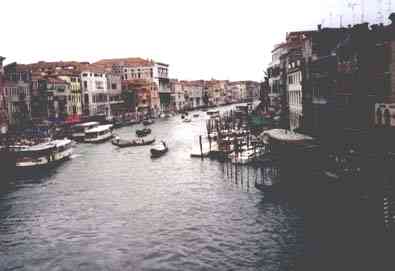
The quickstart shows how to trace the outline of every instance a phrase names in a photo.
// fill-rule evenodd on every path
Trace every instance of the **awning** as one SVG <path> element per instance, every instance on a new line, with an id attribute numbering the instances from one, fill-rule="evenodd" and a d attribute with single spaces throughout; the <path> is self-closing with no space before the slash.
<path id="1" fill-rule="evenodd" d="M 80 115 L 79 115 L 75 114 L 77 115 L 72 115 L 67 117 L 65 121 L 66 124 L 75 124 L 81 122 L 81 120 Z"/>

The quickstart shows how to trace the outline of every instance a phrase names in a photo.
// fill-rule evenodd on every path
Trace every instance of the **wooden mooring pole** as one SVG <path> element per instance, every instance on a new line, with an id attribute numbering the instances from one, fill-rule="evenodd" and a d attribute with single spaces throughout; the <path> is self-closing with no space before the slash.
<path id="1" fill-rule="evenodd" d="M 202 137 L 200 134 L 199 138 L 199 142 L 201 155 L 201 159 L 203 160 L 203 154 L 202 141 Z"/>

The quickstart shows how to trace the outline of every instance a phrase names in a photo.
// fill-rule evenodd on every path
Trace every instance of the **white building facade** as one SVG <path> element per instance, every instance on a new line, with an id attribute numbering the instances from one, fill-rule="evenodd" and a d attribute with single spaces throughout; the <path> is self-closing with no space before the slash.
<path id="1" fill-rule="evenodd" d="M 300 66 L 300 62 L 296 62 L 298 63 L 293 63 L 289 64 L 289 70 L 287 78 L 287 92 L 289 108 L 290 129 L 293 130 L 297 128 L 301 127 L 302 123 L 303 116 L 302 91 L 302 71 L 298 67 Z"/>
<path id="2" fill-rule="evenodd" d="M 94 68 L 87 68 L 81 71 L 81 77 L 82 95 L 83 97 L 82 102 L 84 113 L 90 116 L 100 115 L 104 115 L 107 117 L 111 117 L 111 109 L 109 96 L 109 92 L 107 88 L 107 77 L 105 72 Z"/>

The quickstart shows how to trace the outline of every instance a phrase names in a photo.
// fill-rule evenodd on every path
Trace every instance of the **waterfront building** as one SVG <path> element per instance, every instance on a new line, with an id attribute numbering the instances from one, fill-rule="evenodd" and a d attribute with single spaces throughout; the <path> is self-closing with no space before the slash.
<path id="1" fill-rule="evenodd" d="M 382 48 L 381 52 L 378 56 L 382 63 L 386 64 L 384 72 L 384 77 L 382 76 L 384 85 L 382 85 L 382 91 L 380 96 L 375 105 L 375 127 L 395 127 L 395 34 L 395 13 L 392 13 L 389 18 L 391 20 L 391 24 L 385 27 L 381 26 L 374 26 L 373 29 L 375 33 L 380 35 L 381 39 L 385 41 L 376 43 Z M 383 73 L 383 69 L 381 72 Z"/>
<path id="2" fill-rule="evenodd" d="M 247 81 L 245 82 L 246 86 L 246 92 L 247 100 L 250 101 L 254 101 L 259 100 L 261 95 L 260 94 L 261 86 L 259 82 L 253 81 Z"/>
<path id="3" fill-rule="evenodd" d="M 87 65 L 81 68 L 81 72 L 82 100 L 82 106 L 84 114 L 90 116 L 104 115 L 107 119 L 111 117 L 111 108 L 109 98 L 109 93 L 107 87 L 107 78 L 105 70 L 101 67 L 93 65 Z"/>
<path id="4" fill-rule="evenodd" d="M 195 81 L 181 81 L 182 86 L 185 93 L 186 107 L 189 109 L 193 109 L 201 107 L 205 105 L 203 100 L 204 94 L 204 81 L 202 80 L 197 80 Z"/>
<path id="5" fill-rule="evenodd" d="M 50 116 L 49 105 L 53 108 L 55 106 L 51 96 L 48 96 L 48 78 L 57 78 L 67 83 L 69 90 L 66 98 L 67 102 L 60 102 L 66 104 L 65 113 L 67 117 L 66 121 L 69 122 L 73 121 L 74 122 L 78 121 L 83 112 L 82 107 L 82 97 L 80 73 L 82 67 L 88 64 L 87 62 L 67 61 L 66 62 L 62 61 L 51 62 L 39 61 L 41 62 L 33 63 L 28 65 L 32 73 L 32 117 L 35 122 L 46 119 Z M 63 95 L 59 93 L 58 98 L 63 99 Z M 52 114 L 56 115 L 52 108 Z"/>
<path id="6" fill-rule="evenodd" d="M 48 98 L 47 85 L 47 81 L 45 77 L 40 75 L 34 75 L 33 73 L 31 84 L 31 115 L 33 123 L 40 123 L 48 119 L 49 114 L 48 113 Z"/>
<path id="7" fill-rule="evenodd" d="M 5 59 L 5 57 L 0 56 L 0 134 L 5 134 L 8 130 L 8 119 L 7 104 L 5 99 L 4 90 L 4 80 L 5 82 L 4 73 L 3 62 Z"/>
<path id="8" fill-rule="evenodd" d="M 124 97 L 128 97 L 126 103 L 130 111 L 132 112 L 136 111 L 145 114 L 150 114 L 152 117 L 156 113 L 154 109 L 157 104 L 159 97 L 157 96 L 153 99 L 151 95 L 154 93 L 158 94 L 157 85 L 150 80 L 140 79 L 136 79 L 134 80 L 123 80 L 122 82 Z M 157 101 L 155 105 L 150 104 L 155 100 Z M 157 111 L 160 108 L 156 107 Z"/>
<path id="9" fill-rule="evenodd" d="M 66 72 L 64 71 L 57 77 L 61 80 L 62 80 L 68 84 L 69 90 L 67 100 L 67 108 L 68 116 L 70 117 L 75 116 L 73 117 L 79 118 L 76 116 L 81 116 L 83 112 L 82 109 L 82 100 L 81 81 L 80 74 L 75 71 L 70 72 Z"/>
<path id="10" fill-rule="evenodd" d="M 71 97 L 71 92 L 70 85 L 68 82 L 57 77 L 47 77 L 47 85 L 48 107 L 48 116 L 49 120 L 56 121 L 64 121 L 68 116 L 73 114 L 71 103 L 68 98 Z"/>
<path id="11" fill-rule="evenodd" d="M 18 82 L 7 80 L 3 84 L 3 98 L 7 108 L 8 120 L 10 125 L 19 127 L 27 125 L 30 120 L 31 115 L 30 114 L 30 84 L 22 81 Z"/>
<path id="12" fill-rule="evenodd" d="M 231 102 L 228 96 L 227 97 L 228 89 L 228 84 L 229 82 L 225 80 L 215 80 L 213 79 L 209 81 L 206 81 L 206 92 L 209 100 L 209 104 L 220 106 L 220 105 L 224 105 Z"/>
<path id="13" fill-rule="evenodd" d="M 18 64 L 15 62 L 5 66 L 4 69 L 5 81 L 3 84 L 3 89 L 4 98 L 8 112 L 9 124 L 13 126 L 24 127 L 30 123 L 31 119 L 31 103 L 30 99 L 31 95 L 31 73 L 29 69 L 26 65 Z"/>
<path id="14" fill-rule="evenodd" d="M 121 76 L 116 74 L 112 72 L 106 74 L 107 80 L 107 86 L 109 97 L 110 108 L 112 116 L 116 116 L 121 115 L 126 111 L 122 97 L 122 85 Z"/>
<path id="15" fill-rule="evenodd" d="M 186 105 L 185 94 L 182 83 L 176 79 L 172 79 L 170 80 L 171 98 L 171 109 L 174 111 L 178 111 L 183 110 Z"/>
<path id="16" fill-rule="evenodd" d="M 171 95 L 169 78 L 168 77 L 168 64 L 157 62 L 152 60 L 148 60 L 140 58 L 120 58 L 118 59 L 104 59 L 97 62 L 94 64 L 110 69 L 116 74 L 121 76 L 121 79 L 129 81 L 134 80 L 146 80 L 156 84 L 156 87 L 152 87 L 152 92 L 150 96 L 151 101 L 149 103 L 151 107 L 150 109 L 153 114 L 158 115 L 162 111 L 167 109 L 170 105 Z"/>
<path id="17" fill-rule="evenodd" d="M 231 99 L 231 102 L 234 103 L 240 102 L 242 100 L 241 96 L 242 90 L 242 88 L 239 82 L 230 82 L 228 85 L 228 97 L 232 98 Z"/>
<path id="18" fill-rule="evenodd" d="M 286 94 L 286 83 L 284 79 L 285 77 L 284 71 L 285 71 L 284 61 L 281 61 L 282 57 L 286 54 L 286 47 L 284 42 L 280 44 L 276 45 L 272 51 L 272 60 L 268 67 L 267 71 L 269 90 L 268 95 L 270 107 L 271 111 L 279 111 L 281 108 L 281 100 Z"/>
<path id="19" fill-rule="evenodd" d="M 301 127 L 302 123 L 303 110 L 302 109 L 302 77 L 301 62 L 299 59 L 298 61 L 289 63 L 288 69 L 287 80 L 287 90 L 289 107 L 289 111 L 290 129 L 293 130 Z"/>

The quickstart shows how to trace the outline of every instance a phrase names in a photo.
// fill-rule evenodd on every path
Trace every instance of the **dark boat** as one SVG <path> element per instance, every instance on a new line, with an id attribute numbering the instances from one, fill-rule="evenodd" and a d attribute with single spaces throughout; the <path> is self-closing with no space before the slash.
<path id="1" fill-rule="evenodd" d="M 136 131 L 136 135 L 139 137 L 143 137 L 151 133 L 151 129 L 149 128 L 145 128 L 140 130 L 138 128 Z"/>
<path id="2" fill-rule="evenodd" d="M 147 119 L 143 121 L 143 125 L 150 125 L 154 123 L 154 120 L 152 119 Z"/>
<path id="3" fill-rule="evenodd" d="M 155 138 L 147 140 L 141 139 L 126 140 L 118 138 L 116 138 L 112 140 L 112 144 L 121 148 L 126 147 L 140 146 L 149 145 L 155 142 Z"/>
<path id="4" fill-rule="evenodd" d="M 130 120 L 125 120 L 124 122 L 124 126 L 130 126 L 140 123 L 140 121 L 135 119 L 128 119 Z"/>
<path id="5" fill-rule="evenodd" d="M 162 141 L 161 143 L 157 145 L 153 148 L 150 149 L 151 154 L 151 158 L 156 158 L 161 156 L 165 154 L 168 150 L 168 148 L 165 142 Z"/>

